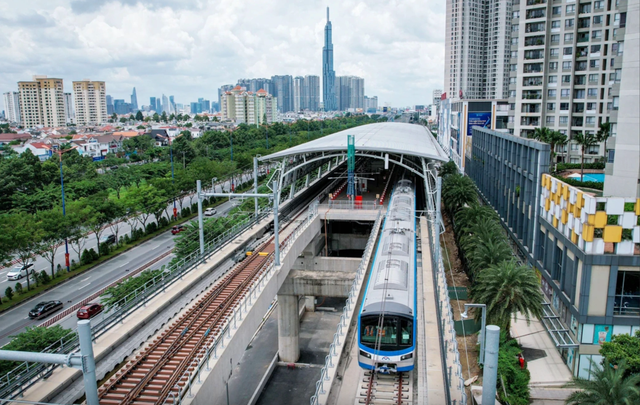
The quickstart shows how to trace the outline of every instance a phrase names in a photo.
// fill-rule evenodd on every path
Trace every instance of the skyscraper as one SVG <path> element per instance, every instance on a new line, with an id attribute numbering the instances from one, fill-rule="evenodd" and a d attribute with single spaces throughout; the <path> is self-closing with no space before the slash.
<path id="1" fill-rule="evenodd" d="M 21 117 L 22 124 L 27 128 L 33 127 L 39 125 L 50 127 L 64 126 L 66 123 L 66 116 L 64 102 L 63 80 L 58 78 L 47 78 L 47 76 L 34 75 L 32 81 L 24 81 L 18 82 Z"/>
<path id="2" fill-rule="evenodd" d="M 447 0 L 446 10 L 445 56 L 445 90 L 449 98 L 486 99 L 506 98 L 508 94 L 509 77 L 510 37 L 511 32 L 512 2 L 504 0 Z M 531 3 L 543 4 L 536 0 Z"/>
<path id="3" fill-rule="evenodd" d="M 311 111 L 318 111 L 320 102 L 320 80 L 319 76 L 313 75 L 307 75 L 304 79 L 304 90 L 302 94 L 305 108 Z"/>
<path id="4" fill-rule="evenodd" d="M 324 111 L 334 111 L 338 109 L 336 100 L 335 81 L 335 72 L 333 69 L 333 55 L 332 32 L 332 27 L 329 18 L 329 9 L 327 6 L 327 22 L 325 26 L 324 36 L 323 59 L 323 93 Z"/>
<path id="5" fill-rule="evenodd" d="M 113 97 L 109 95 L 106 95 L 107 114 L 110 116 L 115 112 L 114 102 L 113 101 Z"/>
<path id="6" fill-rule="evenodd" d="M 6 119 L 10 122 L 21 123 L 20 111 L 19 92 L 5 92 L 4 95 L 5 111 L 5 115 Z"/>
<path id="7" fill-rule="evenodd" d="M 75 100 L 76 121 L 78 125 L 99 124 L 104 122 L 108 119 L 107 112 L 106 89 L 105 82 L 101 81 L 82 80 L 84 81 L 73 81 L 73 88 Z"/>
<path id="8" fill-rule="evenodd" d="M 304 77 L 296 76 L 294 79 L 294 104 L 293 111 L 298 112 L 306 107 L 303 99 L 304 85 Z"/>
<path id="9" fill-rule="evenodd" d="M 133 111 L 136 111 L 136 113 L 139 109 L 137 99 L 136 89 L 134 86 L 133 89 L 131 96 L 131 103 Z"/>
<path id="10" fill-rule="evenodd" d="M 75 123 L 75 110 L 74 108 L 72 94 L 70 93 L 64 93 L 64 98 L 65 112 L 66 122 L 69 123 Z"/>
<path id="11" fill-rule="evenodd" d="M 150 97 L 150 110 L 155 110 L 156 108 L 156 97 Z"/>
<path id="12" fill-rule="evenodd" d="M 170 109 L 169 100 L 166 95 L 163 94 L 162 97 L 162 110 L 157 113 L 162 114 L 160 113 L 165 112 L 168 114 L 170 113 Z"/>
<path id="13" fill-rule="evenodd" d="M 364 108 L 364 79 L 356 76 L 340 76 L 336 78 L 336 92 L 337 104 L 336 109 L 338 110 L 345 111 L 349 109 L 353 109 Z"/>
<path id="14" fill-rule="evenodd" d="M 294 90 L 293 77 L 289 75 L 283 75 L 281 76 L 272 76 L 271 80 L 272 84 L 272 94 L 277 100 L 277 109 L 282 113 L 290 112 L 294 110 Z"/>

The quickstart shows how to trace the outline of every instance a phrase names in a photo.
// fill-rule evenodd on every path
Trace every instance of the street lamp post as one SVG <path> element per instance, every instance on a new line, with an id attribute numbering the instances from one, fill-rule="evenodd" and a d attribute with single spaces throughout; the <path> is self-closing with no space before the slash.
<path id="1" fill-rule="evenodd" d="M 59 164 L 60 172 L 61 188 L 62 204 L 62 208 L 63 216 L 66 216 L 65 199 L 64 187 L 63 174 L 62 155 L 63 151 L 59 151 Z M 70 265 L 68 245 L 68 239 L 69 238 L 65 237 L 65 263 L 68 273 L 70 270 Z"/>
<path id="2" fill-rule="evenodd" d="M 478 361 L 479 364 L 484 364 L 484 358 L 485 354 L 484 350 L 486 335 L 486 304 L 480 304 L 468 303 L 464 305 L 466 310 L 460 316 L 465 319 L 468 318 L 468 308 L 472 307 L 477 308 L 482 308 L 481 329 L 480 338 L 479 337 L 480 345 L 480 353 Z"/>
<path id="3" fill-rule="evenodd" d="M 170 136 L 169 139 L 170 151 L 171 171 L 172 179 L 172 183 L 175 187 L 174 168 L 173 158 L 172 149 L 172 142 Z M 176 200 L 174 195 L 173 202 L 173 209 L 174 219 L 177 219 L 177 213 Z"/>

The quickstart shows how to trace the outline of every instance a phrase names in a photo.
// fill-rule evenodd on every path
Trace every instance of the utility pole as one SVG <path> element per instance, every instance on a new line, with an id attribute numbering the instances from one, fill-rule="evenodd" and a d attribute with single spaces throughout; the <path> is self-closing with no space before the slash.
<path id="1" fill-rule="evenodd" d="M 172 150 L 172 141 L 170 137 L 169 136 L 170 154 L 171 167 L 172 183 L 175 188 L 174 166 Z M 177 219 L 177 216 L 176 199 L 174 195 L 173 200 L 173 209 L 174 219 Z"/>
<path id="2" fill-rule="evenodd" d="M 500 328 L 495 325 L 488 325 L 486 329 L 485 364 L 484 365 L 483 380 L 482 403 L 484 405 L 494 405 L 495 403 L 497 379 L 498 359 L 500 335 Z"/>
<path id="3" fill-rule="evenodd" d="M 62 155 L 63 151 L 59 151 L 59 162 L 60 174 L 61 186 L 62 202 L 62 206 L 63 216 L 66 216 L 65 199 L 64 187 L 63 174 Z M 68 247 L 68 239 L 69 238 L 65 237 L 65 263 L 68 273 L 70 270 L 69 250 Z"/>

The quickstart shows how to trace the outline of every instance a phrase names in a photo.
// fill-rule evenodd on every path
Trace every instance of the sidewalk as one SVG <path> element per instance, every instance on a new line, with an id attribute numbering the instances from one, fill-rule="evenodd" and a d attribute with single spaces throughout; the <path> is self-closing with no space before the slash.
<path id="1" fill-rule="evenodd" d="M 511 334 L 520 344 L 531 376 L 530 384 L 532 404 L 540 405 L 563 404 L 565 400 L 573 390 L 562 387 L 572 380 L 572 374 L 562 358 L 540 320 L 533 318 L 528 326 L 522 314 L 518 314 L 517 320 L 512 321 Z"/>

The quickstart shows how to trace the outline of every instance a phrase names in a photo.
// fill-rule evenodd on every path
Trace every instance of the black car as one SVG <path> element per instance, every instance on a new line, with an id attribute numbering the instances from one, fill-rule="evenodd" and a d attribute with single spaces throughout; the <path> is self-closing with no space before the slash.
<path id="1" fill-rule="evenodd" d="M 41 302 L 37 304 L 29 313 L 29 319 L 40 319 L 63 308 L 62 302 L 55 300 L 56 301 Z"/>
<path id="2" fill-rule="evenodd" d="M 100 240 L 100 243 L 103 244 L 112 244 L 116 242 L 116 238 L 115 235 L 111 234 L 103 236 Z"/>

